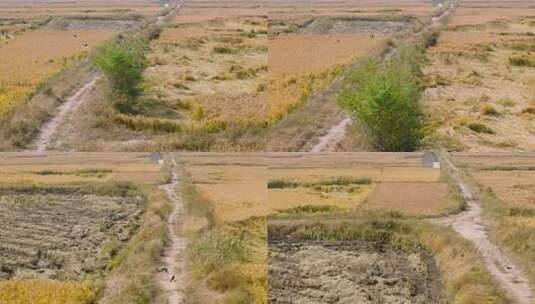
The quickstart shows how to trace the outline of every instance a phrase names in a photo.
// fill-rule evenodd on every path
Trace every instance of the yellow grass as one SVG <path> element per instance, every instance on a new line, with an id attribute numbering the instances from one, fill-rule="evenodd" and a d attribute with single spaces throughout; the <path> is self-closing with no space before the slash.
<path id="1" fill-rule="evenodd" d="M 396 211 L 406 214 L 419 216 L 423 215 L 435 215 L 447 212 L 449 207 L 453 209 L 458 207 L 448 200 L 448 196 L 450 189 L 447 183 L 436 182 L 418 183 L 412 183 L 381 183 L 377 184 L 374 190 L 367 199 L 367 202 L 362 207 L 367 210 Z"/>
<path id="2" fill-rule="evenodd" d="M 0 45 L 0 116 L 8 112 L 26 97 L 41 83 L 58 72 L 67 65 L 86 56 L 88 49 L 110 38 L 114 35 L 114 30 L 88 30 L 66 31 L 44 30 L 35 30 L 15 37 L 7 43 Z M 84 42 L 88 42 L 88 48 L 84 47 Z M 74 37 L 75 33 L 79 38 Z"/>
<path id="3" fill-rule="evenodd" d="M 265 166 L 258 165 L 254 166 L 248 165 L 230 164 L 232 165 L 204 165 L 200 166 L 190 165 L 186 167 L 186 170 L 191 177 L 204 198 L 212 203 L 213 211 L 217 220 L 222 222 L 243 220 L 253 216 L 263 216 L 267 215 L 266 200 L 267 192 L 266 188 L 267 170 Z"/>
<path id="4" fill-rule="evenodd" d="M 268 62 L 270 76 L 292 73 L 299 73 L 305 71 L 320 71 L 327 68 L 342 64 L 347 64 L 377 48 L 385 41 L 385 36 L 380 35 L 372 39 L 369 34 L 362 34 L 305 34 L 281 36 L 277 38 L 269 39 L 268 44 L 269 53 Z"/>
<path id="5" fill-rule="evenodd" d="M 331 206 L 338 207 L 342 209 L 354 209 L 360 206 L 366 199 L 373 187 L 369 186 L 361 186 L 354 189 L 349 193 L 345 187 L 339 191 L 324 191 L 307 188 L 285 189 L 270 189 L 268 192 L 268 208 L 271 213 L 278 211 L 282 211 L 296 207 L 303 206 Z"/>
<path id="6" fill-rule="evenodd" d="M 133 154 L 113 153 L 96 154 L 76 153 L 54 154 L 38 157 L 34 154 L 28 154 L 26 158 L 20 156 L 15 158 L 11 157 L 12 154 L 3 154 L 0 158 L 0 183 L 19 183 L 27 181 L 38 183 L 52 184 L 82 182 L 107 182 L 111 181 L 122 182 L 130 182 L 144 184 L 155 184 L 160 183 L 163 179 L 163 166 L 157 164 L 149 160 L 149 155 L 142 153 Z M 103 170 L 110 170 L 112 171 L 101 176 L 86 176 L 74 174 L 81 171 L 94 169 Z M 53 171 L 64 174 L 55 174 L 43 175 L 39 173 L 44 171 Z"/>
<path id="7" fill-rule="evenodd" d="M 368 54 L 384 45 L 386 37 L 380 35 L 372 39 L 369 34 L 360 33 L 356 34 L 294 34 L 268 39 L 268 69 L 269 73 L 268 98 L 268 120 L 278 120 L 305 101 L 315 92 L 325 87 L 340 74 L 344 66 L 353 62 L 358 58 Z"/>
<path id="8" fill-rule="evenodd" d="M 74 282 L 63 282 L 47 280 L 26 280 L 22 281 L 0 281 L 0 303 L 5 304 L 26 304 L 30 303 L 35 304 L 85 304 L 93 303 L 96 298 L 96 293 L 90 285 L 84 283 Z"/>
<path id="9" fill-rule="evenodd" d="M 282 168 L 270 169 L 270 176 L 279 179 L 297 179 L 305 182 L 309 182 L 317 180 L 323 180 L 335 177 L 370 178 L 374 181 L 379 182 L 437 182 L 440 176 L 440 170 L 420 167 L 385 167 L 381 168 L 378 164 L 376 167 L 365 166 L 345 166 L 347 167 L 331 168 L 327 166 L 320 168 Z"/>

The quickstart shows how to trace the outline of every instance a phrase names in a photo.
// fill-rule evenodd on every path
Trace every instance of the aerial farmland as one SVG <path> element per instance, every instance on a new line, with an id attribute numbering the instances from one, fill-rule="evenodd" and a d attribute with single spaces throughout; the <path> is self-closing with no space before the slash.
<path id="1" fill-rule="evenodd" d="M 0 304 L 309 304 L 447 304 L 535 304 L 535 4 L 528 0 L 4 0 L 0 4 Z"/>

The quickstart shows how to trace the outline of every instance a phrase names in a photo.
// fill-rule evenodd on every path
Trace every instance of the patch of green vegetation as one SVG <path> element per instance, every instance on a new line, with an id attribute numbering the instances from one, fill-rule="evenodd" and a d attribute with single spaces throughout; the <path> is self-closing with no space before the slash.
<path id="1" fill-rule="evenodd" d="M 494 130 L 493 130 L 484 124 L 480 122 L 471 122 L 467 124 L 467 127 L 471 130 L 477 133 L 495 134 Z"/>
<path id="2" fill-rule="evenodd" d="M 328 205 L 305 205 L 289 209 L 281 210 L 280 213 L 287 214 L 302 214 L 323 213 L 330 213 L 342 211 L 340 207 Z"/>
<path id="3" fill-rule="evenodd" d="M 420 68 L 425 58 L 423 47 L 403 47 L 394 58 L 382 65 L 378 61 L 370 59 L 364 61 L 361 68 L 356 70 L 351 76 L 346 88 L 337 98 L 339 104 L 355 116 L 357 121 L 362 124 L 362 131 L 366 134 L 377 151 L 413 151 L 417 149 L 423 136 L 423 116 L 419 101 L 423 88 L 421 84 L 422 74 Z"/>
<path id="4" fill-rule="evenodd" d="M 499 116 L 500 114 L 492 105 L 488 104 L 487 104 L 482 107 L 481 112 L 483 115 L 494 116 Z"/>
<path id="5" fill-rule="evenodd" d="M 524 55 L 521 56 L 517 56 L 509 57 L 509 64 L 512 66 L 534 67 L 535 67 L 535 58 Z"/>
<path id="6" fill-rule="evenodd" d="M 141 37 L 125 37 L 109 42 L 99 47 L 93 55 L 93 63 L 109 78 L 114 94 L 118 97 L 115 106 L 121 113 L 137 113 L 132 107 L 140 91 L 138 86 L 142 79 L 142 74 L 147 65 L 147 61 L 145 57 L 145 53 L 148 49 L 148 40 Z"/>
<path id="7" fill-rule="evenodd" d="M 237 50 L 233 48 L 226 46 L 221 45 L 219 46 L 215 46 L 212 48 L 212 52 L 215 54 L 236 54 L 237 52 Z"/>
<path id="8" fill-rule="evenodd" d="M 0 186 L 0 195 L 21 194 L 47 194 L 70 195 L 84 195 L 93 194 L 102 196 L 123 197 L 143 197 L 143 194 L 139 188 L 132 183 L 122 182 L 109 182 L 105 183 L 86 184 L 78 185 L 48 185 L 32 184 L 24 183 L 26 184 L 4 185 Z"/>
<path id="9" fill-rule="evenodd" d="M 315 182 L 300 182 L 292 181 L 277 179 L 269 180 L 267 184 L 268 189 L 277 189 L 290 188 L 305 187 L 330 186 L 339 186 L 362 185 L 370 185 L 373 181 L 369 178 L 363 178 L 341 177 L 337 177 L 337 178 L 322 180 Z"/>
<path id="10" fill-rule="evenodd" d="M 84 177 L 103 177 L 108 174 L 113 172 L 109 169 L 82 169 L 84 170 L 70 171 L 46 170 L 38 171 L 34 172 L 35 174 L 40 175 L 72 175 Z"/>
<path id="11" fill-rule="evenodd" d="M 528 217 L 535 217 L 535 209 L 521 208 L 510 208 L 508 214 L 509 216 Z"/>

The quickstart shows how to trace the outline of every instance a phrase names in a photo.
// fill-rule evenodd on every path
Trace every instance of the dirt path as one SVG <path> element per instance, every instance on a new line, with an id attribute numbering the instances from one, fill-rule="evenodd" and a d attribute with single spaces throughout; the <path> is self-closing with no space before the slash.
<path id="1" fill-rule="evenodd" d="M 447 155 L 444 155 L 442 161 L 447 167 L 451 174 L 452 179 L 460 188 L 461 194 L 467 203 L 467 211 L 454 215 L 442 218 L 432 220 L 433 223 L 450 227 L 452 228 L 468 240 L 474 243 L 479 252 L 483 257 L 484 263 L 491 274 L 499 284 L 510 296 L 516 303 L 523 304 L 533 303 L 534 299 L 527 279 L 523 274 L 500 249 L 499 247 L 492 243 L 488 236 L 486 229 L 482 221 L 482 215 L 481 202 L 475 194 L 471 191 L 469 186 L 463 180 L 462 173 L 453 163 Z"/>
<path id="2" fill-rule="evenodd" d="M 169 304 L 179 304 L 184 303 L 185 260 L 184 256 L 186 247 L 186 239 L 181 236 L 180 228 L 184 211 L 183 201 L 177 193 L 180 181 L 176 172 L 176 161 L 171 157 L 171 183 L 161 186 L 174 207 L 167 220 L 169 239 L 168 244 L 164 252 L 162 259 L 162 264 L 155 278 L 162 288 Z"/>
<path id="3" fill-rule="evenodd" d="M 326 133 L 319 138 L 319 141 L 308 151 L 313 153 L 328 152 L 335 152 L 337 145 L 346 137 L 347 129 L 352 123 L 352 118 L 346 115 L 342 119 L 337 121 L 328 129 Z M 443 8 L 439 15 L 432 18 L 428 28 L 432 29 L 437 28 L 442 24 L 444 24 L 456 5 L 456 1 L 447 4 L 447 7 Z M 398 48 L 390 48 L 381 58 L 382 61 L 388 61 L 396 52 Z M 337 80 L 333 86 L 340 88 L 343 81 L 343 76 Z M 333 90 L 329 88 L 336 94 L 339 90 Z M 417 32 L 412 35 L 417 35 L 421 32 Z"/>
<path id="4" fill-rule="evenodd" d="M 338 143 L 343 140 L 346 134 L 346 128 L 352 124 L 352 119 L 347 116 L 343 120 L 331 127 L 326 134 L 319 138 L 319 142 L 309 151 L 313 153 L 324 152 L 334 152 Z"/>
<path id="5" fill-rule="evenodd" d="M 66 100 L 58 109 L 58 114 L 42 126 L 33 146 L 37 152 L 42 152 L 46 151 L 48 146 L 51 142 L 59 127 L 64 121 L 67 115 L 80 107 L 80 106 L 86 99 L 88 92 L 94 88 L 96 83 L 101 76 L 96 72 L 77 92 Z"/>

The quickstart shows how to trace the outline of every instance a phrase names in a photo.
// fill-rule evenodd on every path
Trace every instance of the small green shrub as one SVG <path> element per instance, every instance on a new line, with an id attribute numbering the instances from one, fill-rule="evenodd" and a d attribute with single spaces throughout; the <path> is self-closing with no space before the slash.
<path id="1" fill-rule="evenodd" d="M 299 185 L 299 183 L 291 181 L 281 180 L 269 180 L 267 184 L 267 188 L 270 189 L 274 189 L 293 188 L 297 188 Z"/>
<path id="2" fill-rule="evenodd" d="M 535 60 L 534 58 L 523 55 L 524 56 L 519 56 L 509 57 L 509 64 L 512 66 L 520 66 L 531 67 L 535 67 Z"/>
<path id="3" fill-rule="evenodd" d="M 129 129 L 141 131 L 145 130 L 149 130 L 157 132 L 164 132 L 171 133 L 180 132 L 182 129 L 182 124 L 173 120 L 154 118 L 138 115 L 135 116 L 122 114 L 117 114 L 114 118 L 116 123 L 122 124 L 128 127 Z"/>
<path id="4" fill-rule="evenodd" d="M 495 116 L 499 116 L 500 114 L 492 105 L 486 104 L 488 105 L 483 106 L 481 110 L 481 113 L 484 115 Z"/>
<path id="5" fill-rule="evenodd" d="M 136 113 L 132 108 L 132 104 L 139 93 L 139 88 L 138 86 L 142 79 L 142 74 L 147 65 L 145 54 L 148 48 L 148 40 L 138 37 L 132 37 L 128 38 L 124 37 L 107 43 L 97 49 L 92 58 L 93 63 L 109 78 L 113 90 L 118 96 L 115 106 L 121 113 Z"/>
<path id="6" fill-rule="evenodd" d="M 483 133 L 490 134 L 494 134 L 495 132 L 490 128 L 484 124 L 479 122 L 472 122 L 467 124 L 467 127 L 473 131 L 477 133 Z"/>
<path id="7" fill-rule="evenodd" d="M 230 47 L 222 46 L 214 46 L 212 50 L 213 53 L 218 54 L 234 54 L 238 51 L 237 50 Z"/>
<path id="8" fill-rule="evenodd" d="M 420 68 L 424 58 L 423 49 L 414 47 L 402 49 L 394 58 L 384 65 L 374 60 L 369 60 L 363 63 L 363 67 L 357 70 L 351 77 L 350 86 L 338 96 L 339 104 L 353 114 L 377 151 L 412 151 L 417 149 L 423 136 L 423 115 L 420 107 L 419 100 L 423 90 L 420 81 L 422 74 Z"/>

